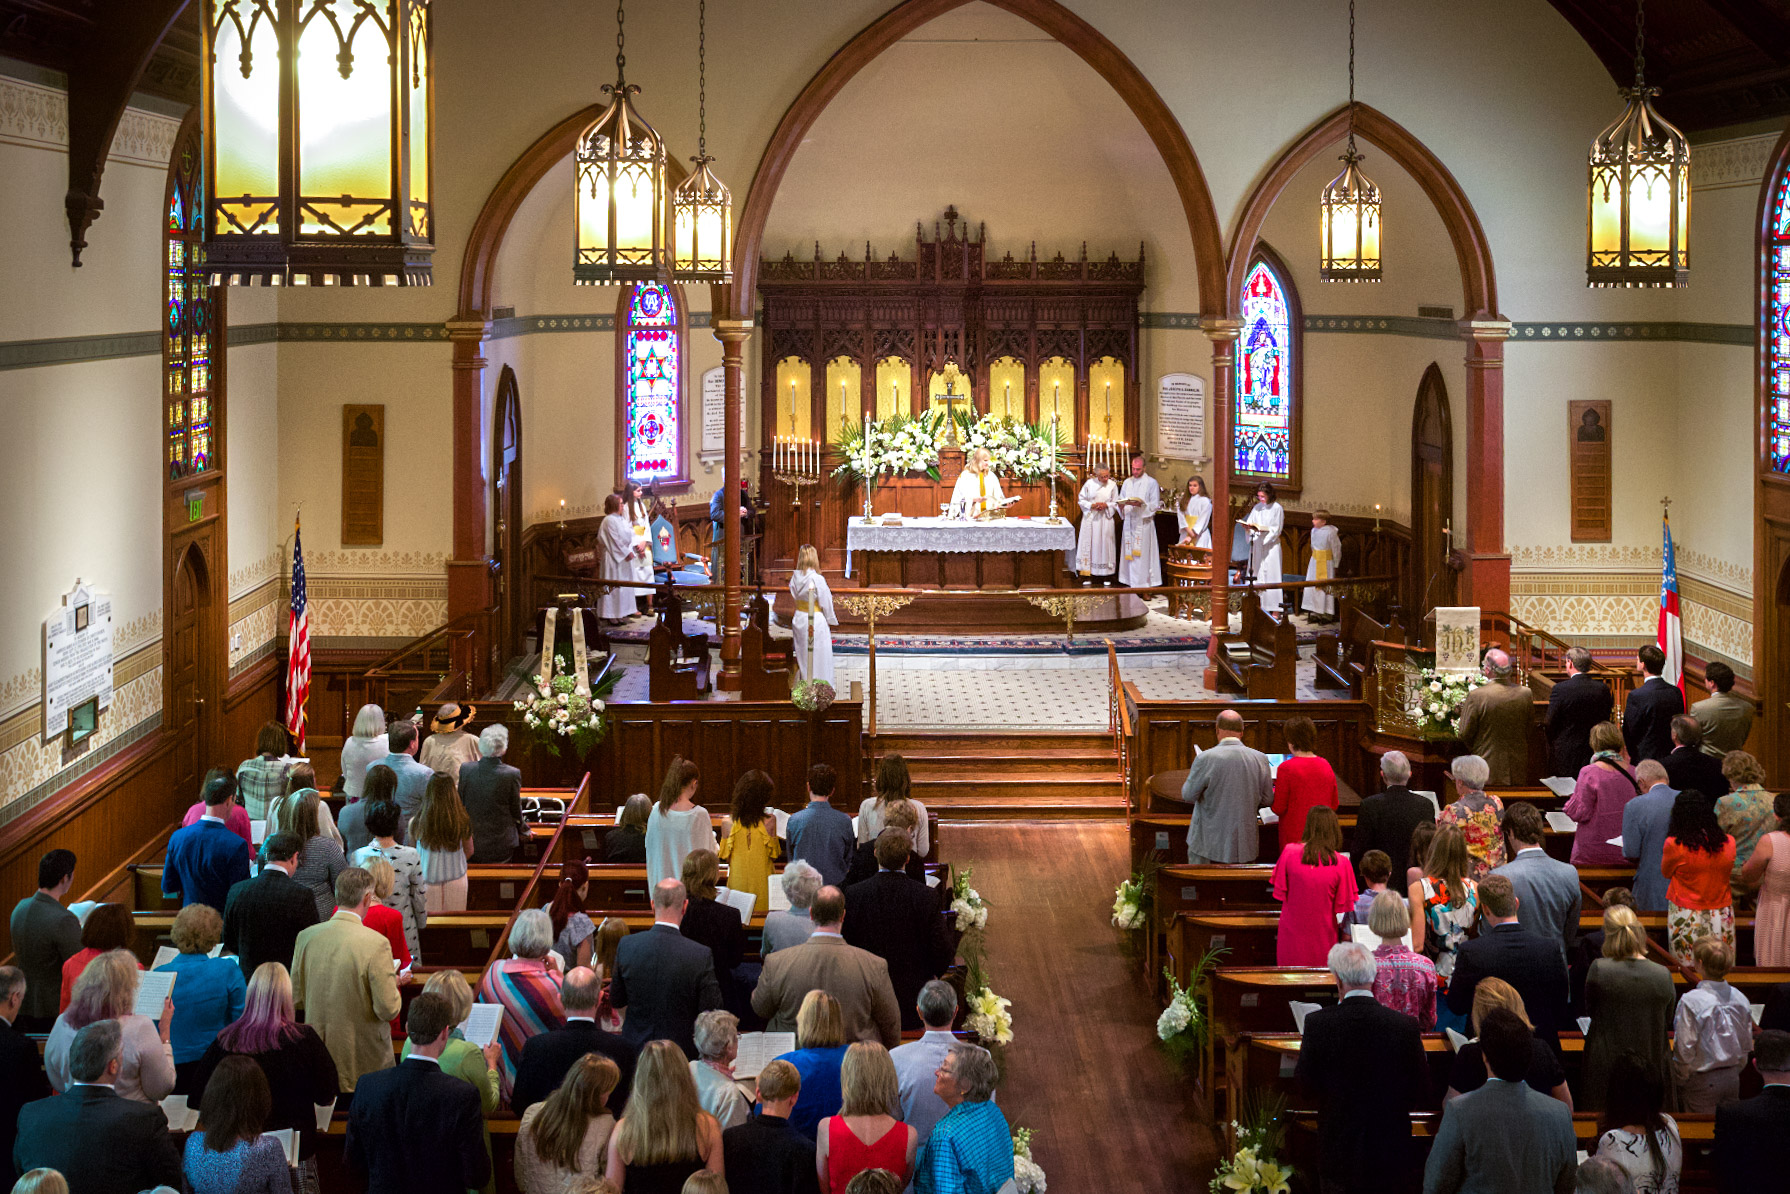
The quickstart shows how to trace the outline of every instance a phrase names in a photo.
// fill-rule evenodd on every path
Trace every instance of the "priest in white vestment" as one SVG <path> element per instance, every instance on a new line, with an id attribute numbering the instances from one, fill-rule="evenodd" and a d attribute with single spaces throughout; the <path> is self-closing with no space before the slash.
<path id="1" fill-rule="evenodd" d="M 791 577 L 789 588 L 796 609 L 791 621 L 794 652 L 799 680 L 819 679 L 834 684 L 834 667 L 830 628 L 837 625 L 830 588 L 819 568 L 817 550 L 811 545 L 803 545 L 798 552 L 796 568 Z"/>
<path id="2" fill-rule="evenodd" d="M 605 516 L 599 526 L 597 544 L 600 567 L 600 578 L 605 581 L 636 581 L 635 562 L 639 555 L 631 526 L 623 512 L 623 500 L 619 494 L 610 494 L 605 500 Z M 598 602 L 598 617 L 604 620 L 619 621 L 634 616 L 637 611 L 635 594 L 640 591 L 630 587 L 607 587 Z"/>
<path id="3" fill-rule="evenodd" d="M 1283 579 L 1281 537 L 1284 527 L 1284 509 L 1276 499 L 1276 492 L 1272 484 L 1264 483 L 1256 489 L 1256 503 L 1243 523 L 1249 530 L 1251 572 L 1256 584 L 1277 583 Z M 1260 591 L 1260 606 L 1263 611 L 1277 613 L 1282 609 L 1282 589 L 1273 588 Z"/>
<path id="4" fill-rule="evenodd" d="M 1120 487 L 1119 502 L 1123 521 L 1119 548 L 1118 575 L 1119 585 L 1129 587 L 1157 587 L 1161 585 L 1161 561 L 1154 524 L 1154 516 L 1163 504 L 1158 481 L 1144 473 L 1144 457 L 1137 453 L 1130 460 L 1130 474 Z"/>
<path id="5" fill-rule="evenodd" d="M 1097 467 L 1094 476 L 1086 480 L 1078 495 L 1078 503 L 1083 513 L 1077 541 L 1076 570 L 1082 579 L 1111 583 L 1117 565 L 1115 516 L 1120 486 L 1112 479 L 1110 466 L 1103 464 Z"/>
<path id="6" fill-rule="evenodd" d="M 1189 478 L 1187 490 L 1177 508 L 1177 519 L 1181 535 L 1181 544 L 1211 549 L 1211 526 L 1213 503 L 1202 477 L 1194 476 Z"/>
<path id="7" fill-rule="evenodd" d="M 1310 545 L 1310 558 L 1306 574 L 1306 581 L 1326 581 L 1336 577 L 1342 553 L 1342 544 L 1338 530 L 1328 524 L 1328 511 L 1318 510 L 1313 512 Z M 1336 600 L 1333 593 L 1319 588 L 1305 588 L 1301 604 L 1304 610 L 1325 619 L 1335 618 Z"/>
<path id="8" fill-rule="evenodd" d="M 995 511 L 1004 500 L 1004 495 L 999 481 L 992 468 L 990 454 L 986 448 L 977 448 L 969 456 L 953 488 L 951 503 L 954 508 L 960 504 L 972 515 Z"/>

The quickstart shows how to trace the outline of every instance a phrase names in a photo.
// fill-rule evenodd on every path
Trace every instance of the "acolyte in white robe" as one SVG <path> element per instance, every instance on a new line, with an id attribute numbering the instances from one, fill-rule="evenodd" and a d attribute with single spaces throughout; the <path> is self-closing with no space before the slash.
<path id="1" fill-rule="evenodd" d="M 1181 507 L 1177 509 L 1177 520 L 1183 539 L 1191 531 L 1194 546 L 1210 549 L 1212 545 L 1210 526 L 1213 506 L 1212 499 L 1203 495 L 1194 495 L 1187 498 Z"/>
<path id="2" fill-rule="evenodd" d="M 601 567 L 600 576 L 603 580 L 634 581 L 636 577 L 633 553 L 635 542 L 631 525 L 623 513 L 605 515 L 598 529 L 598 548 Z M 603 619 L 617 620 L 634 616 L 637 611 L 635 594 L 644 590 L 614 587 L 606 589 L 598 601 L 598 616 Z"/>
<path id="3" fill-rule="evenodd" d="M 1313 527 L 1311 534 L 1311 556 L 1306 573 L 1306 581 L 1320 581 L 1335 578 L 1340 564 L 1342 549 L 1340 534 L 1334 526 Z M 1303 591 L 1301 606 L 1305 611 L 1333 617 L 1337 609 L 1334 594 L 1315 588 L 1308 588 Z"/>
<path id="4" fill-rule="evenodd" d="M 1252 530 L 1250 537 L 1250 551 L 1251 571 L 1257 584 L 1276 582 L 1283 580 L 1281 536 L 1284 528 L 1284 509 L 1278 502 L 1267 504 L 1257 503 L 1244 521 Z M 1260 605 L 1264 612 L 1281 612 L 1283 594 L 1279 587 L 1260 591 Z"/>
<path id="5" fill-rule="evenodd" d="M 653 564 L 650 533 L 650 513 L 644 503 L 628 503 L 624 509 L 624 514 L 628 519 L 635 544 L 644 546 L 646 551 L 635 559 L 633 565 L 635 575 L 631 578 L 646 583 L 653 582 Z M 636 597 L 648 595 L 646 590 L 632 590 Z"/>
<path id="6" fill-rule="evenodd" d="M 1141 477 L 1126 477 L 1120 489 L 1120 500 L 1141 499 L 1142 505 L 1121 507 L 1122 529 L 1118 575 L 1120 585 L 1130 587 L 1156 587 L 1161 585 L 1161 564 L 1153 517 L 1162 506 L 1160 485 L 1147 474 Z"/>
<path id="7" fill-rule="evenodd" d="M 1080 490 L 1078 502 L 1083 512 L 1077 543 L 1076 570 L 1080 576 L 1109 575 L 1116 571 L 1116 533 L 1114 504 L 1118 500 L 1119 486 L 1112 478 L 1102 482 L 1096 478 L 1089 478 Z M 1106 509 L 1097 511 L 1092 508 L 1096 502 L 1106 503 Z"/>
<path id="8" fill-rule="evenodd" d="M 791 621 L 794 651 L 799 680 L 818 679 L 834 683 L 834 667 L 830 628 L 837 625 L 830 588 L 823 575 L 818 572 L 803 570 L 792 574 L 789 589 L 796 608 Z M 811 660 L 809 648 L 809 634 L 811 626 L 813 639 Z"/>
<path id="9" fill-rule="evenodd" d="M 999 481 L 992 469 L 982 473 L 973 472 L 966 468 L 959 476 L 954 485 L 951 500 L 953 507 L 961 500 L 972 514 L 979 512 L 978 503 L 985 509 L 991 509 L 1005 498 Z"/>

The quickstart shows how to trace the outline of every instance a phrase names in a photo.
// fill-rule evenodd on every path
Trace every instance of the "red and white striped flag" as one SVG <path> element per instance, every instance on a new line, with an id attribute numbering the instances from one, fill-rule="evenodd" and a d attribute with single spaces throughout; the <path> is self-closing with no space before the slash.
<path id="1" fill-rule="evenodd" d="M 1684 691 L 1681 606 L 1675 562 L 1675 555 L 1668 517 L 1663 516 L 1664 536 L 1660 605 L 1657 630 L 1657 644 L 1666 657 L 1661 678 Z"/>
<path id="2" fill-rule="evenodd" d="M 295 742 L 294 752 L 301 757 L 306 753 L 306 707 L 310 681 L 310 650 L 308 630 L 306 580 L 298 522 L 295 518 L 294 550 L 290 587 L 289 646 L 287 679 L 286 724 Z"/>

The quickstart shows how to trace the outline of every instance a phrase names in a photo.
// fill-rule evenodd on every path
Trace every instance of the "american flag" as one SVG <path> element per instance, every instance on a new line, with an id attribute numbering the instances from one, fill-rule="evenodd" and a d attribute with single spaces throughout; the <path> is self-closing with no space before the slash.
<path id="1" fill-rule="evenodd" d="M 307 591 L 299 524 L 295 519 L 294 549 L 290 587 L 289 648 L 287 683 L 286 724 L 295 741 L 295 754 L 303 756 L 306 750 L 306 707 L 310 680 L 310 653 L 307 612 Z"/>
<path id="2" fill-rule="evenodd" d="M 1684 689 L 1681 606 L 1675 562 L 1675 555 L 1668 517 L 1663 516 L 1664 538 L 1660 600 L 1657 634 L 1657 644 L 1666 657 L 1662 677 L 1668 683 Z"/>

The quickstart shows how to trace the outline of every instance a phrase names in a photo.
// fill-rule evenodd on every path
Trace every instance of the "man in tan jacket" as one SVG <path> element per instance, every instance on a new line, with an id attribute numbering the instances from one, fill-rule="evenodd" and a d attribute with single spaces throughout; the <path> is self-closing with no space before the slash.
<path id="1" fill-rule="evenodd" d="M 845 913 L 845 897 L 838 887 L 821 887 L 810 908 L 814 929 L 807 943 L 777 950 L 765 960 L 763 972 L 751 998 L 754 1012 L 768 1020 L 768 1031 L 794 1031 L 801 1002 L 812 989 L 824 990 L 840 1004 L 847 1041 L 877 1041 L 892 1049 L 901 1039 L 900 1012 L 885 960 L 868 951 L 846 944 L 841 931 Z"/>
<path id="2" fill-rule="evenodd" d="M 319 1033 L 335 1062 L 343 1092 L 352 1095 L 360 1076 L 395 1065 L 390 1024 L 401 1009 L 390 944 L 382 933 L 364 926 L 362 919 L 376 898 L 371 875 L 362 868 L 350 867 L 339 874 L 335 886 L 337 909 L 330 920 L 302 931 L 297 938 L 291 975 L 296 1007 L 304 1012 L 304 1021 Z"/>
<path id="3" fill-rule="evenodd" d="M 1526 684 L 1517 684 L 1510 656 L 1498 647 L 1486 652 L 1481 669 L 1489 682 L 1468 694 L 1461 706 L 1456 735 L 1470 753 L 1483 757 L 1490 768 L 1489 786 L 1525 785 L 1535 781 L 1530 773 L 1529 744 L 1534 720 L 1534 696 Z"/>

